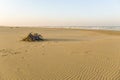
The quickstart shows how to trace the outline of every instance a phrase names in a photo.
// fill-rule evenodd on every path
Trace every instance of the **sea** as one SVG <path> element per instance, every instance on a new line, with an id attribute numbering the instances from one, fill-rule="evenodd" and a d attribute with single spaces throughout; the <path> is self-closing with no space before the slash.
<path id="1" fill-rule="evenodd" d="M 48 26 L 48 28 L 63 28 L 76 29 L 83 29 L 96 30 L 107 30 L 120 31 L 120 26 L 53 26 L 55 27 L 51 26 Z"/>
<path id="2" fill-rule="evenodd" d="M 109 30 L 116 31 L 120 31 L 120 26 L 0 26 L 3 27 L 36 27 L 49 28 L 62 28 L 75 29 L 82 29 L 95 30 Z"/>

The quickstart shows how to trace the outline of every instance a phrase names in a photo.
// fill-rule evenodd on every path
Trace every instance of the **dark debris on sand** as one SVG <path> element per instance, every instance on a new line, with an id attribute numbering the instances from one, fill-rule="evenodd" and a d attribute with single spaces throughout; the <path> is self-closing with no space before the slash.
<path id="1" fill-rule="evenodd" d="M 42 36 L 43 35 L 41 35 L 37 33 L 29 33 L 27 37 L 22 40 L 23 41 L 27 41 L 31 42 L 38 41 L 43 41 L 44 40 Z"/>

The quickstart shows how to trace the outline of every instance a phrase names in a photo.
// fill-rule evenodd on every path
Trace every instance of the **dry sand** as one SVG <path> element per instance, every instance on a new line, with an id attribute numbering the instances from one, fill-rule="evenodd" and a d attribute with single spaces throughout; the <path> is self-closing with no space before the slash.
<path id="1" fill-rule="evenodd" d="M 120 80 L 120 32 L 110 31 L 85 30 L 69 29 L 60 29 L 30 28 L 2 28 L 1 26 L 0 31 L 0 80 Z M 42 34 L 46 40 L 47 41 L 39 42 L 22 42 L 21 39 L 25 37 L 29 32 L 37 32 Z"/>

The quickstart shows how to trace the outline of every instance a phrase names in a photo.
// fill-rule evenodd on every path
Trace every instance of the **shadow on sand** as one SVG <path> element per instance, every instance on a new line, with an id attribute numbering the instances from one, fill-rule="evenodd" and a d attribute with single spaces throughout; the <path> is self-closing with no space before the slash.
<path id="1" fill-rule="evenodd" d="M 44 41 L 55 41 L 59 42 L 64 41 L 62 42 L 66 41 L 64 42 L 73 41 L 82 41 L 84 40 L 74 39 L 59 39 L 52 38 L 48 39 L 44 39 Z"/>

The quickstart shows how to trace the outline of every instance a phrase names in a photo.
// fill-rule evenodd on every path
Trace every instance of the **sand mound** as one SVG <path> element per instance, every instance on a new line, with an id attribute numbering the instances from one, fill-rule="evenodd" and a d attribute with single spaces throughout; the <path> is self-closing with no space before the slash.
<path id="1" fill-rule="evenodd" d="M 40 34 L 36 33 L 29 33 L 27 37 L 22 40 L 25 41 L 43 41 L 44 40 L 42 36 Z"/>

